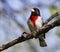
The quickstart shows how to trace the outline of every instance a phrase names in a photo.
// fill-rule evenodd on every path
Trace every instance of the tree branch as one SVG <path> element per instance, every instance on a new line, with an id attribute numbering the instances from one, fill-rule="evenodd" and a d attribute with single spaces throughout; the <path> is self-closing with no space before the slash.
<path id="1" fill-rule="evenodd" d="M 34 31 L 30 33 L 23 32 L 21 37 L 18 38 L 8 43 L 1 46 L 0 47 L 0 51 L 2 51 L 9 48 L 10 47 L 18 43 L 20 43 L 33 38 L 37 37 L 38 38 L 37 36 L 39 36 L 39 34 L 42 34 L 47 32 L 53 28 L 60 25 L 60 19 L 56 21 L 55 21 L 50 24 L 44 24 L 44 25 L 38 32 L 34 32 Z M 50 17 L 47 21 L 47 23 L 56 16 L 56 17 L 60 15 L 60 12 L 56 12 L 59 14 L 57 15 L 56 13 Z M 50 20 L 49 21 L 49 19 L 50 19 Z M 46 23 L 46 22 L 45 21 L 45 23 Z M 34 37 L 34 35 L 35 35 L 35 36 Z"/>
<path id="2" fill-rule="evenodd" d="M 60 11 L 57 12 L 51 16 L 51 17 L 46 20 L 44 24 L 46 24 L 54 18 L 60 15 Z"/>

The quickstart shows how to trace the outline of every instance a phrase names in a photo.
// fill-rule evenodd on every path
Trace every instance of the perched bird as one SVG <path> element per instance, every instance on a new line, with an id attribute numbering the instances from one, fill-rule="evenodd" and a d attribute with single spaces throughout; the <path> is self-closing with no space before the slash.
<path id="1" fill-rule="evenodd" d="M 31 13 L 31 15 L 27 22 L 28 25 L 31 32 L 33 31 L 37 31 L 43 26 L 43 22 L 41 16 L 40 17 L 40 12 L 38 8 L 32 8 Z M 44 35 L 39 37 L 39 42 L 41 47 L 46 47 L 47 45 L 44 39 L 45 38 L 45 34 L 42 34 Z"/>

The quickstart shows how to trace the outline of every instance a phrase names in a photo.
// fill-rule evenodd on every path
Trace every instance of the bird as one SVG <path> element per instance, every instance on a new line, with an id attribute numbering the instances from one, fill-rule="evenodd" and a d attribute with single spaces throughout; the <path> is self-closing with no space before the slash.
<path id="1" fill-rule="evenodd" d="M 27 22 L 29 28 L 31 32 L 35 31 L 39 31 L 43 25 L 43 21 L 41 16 L 40 13 L 39 9 L 37 8 L 32 8 L 31 10 L 31 14 Z M 47 45 L 44 39 L 45 39 L 45 32 L 42 37 L 41 35 L 38 39 L 39 39 L 39 43 L 41 47 L 46 47 Z"/>

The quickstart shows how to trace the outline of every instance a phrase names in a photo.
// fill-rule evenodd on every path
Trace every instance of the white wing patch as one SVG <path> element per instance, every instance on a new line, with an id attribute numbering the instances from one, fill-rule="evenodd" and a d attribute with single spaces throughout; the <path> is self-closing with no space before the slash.
<path id="1" fill-rule="evenodd" d="M 37 21 L 36 19 L 36 24 L 35 24 L 37 28 L 37 30 L 41 28 L 43 23 L 42 24 L 42 19 L 39 15 Z"/>

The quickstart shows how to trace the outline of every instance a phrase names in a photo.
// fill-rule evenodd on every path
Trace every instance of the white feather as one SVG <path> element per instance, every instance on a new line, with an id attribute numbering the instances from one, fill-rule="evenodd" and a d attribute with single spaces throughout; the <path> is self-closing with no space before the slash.
<path id="1" fill-rule="evenodd" d="M 35 24 L 37 28 L 37 30 L 41 28 L 43 23 L 42 24 L 42 19 L 39 15 L 38 18 L 35 23 L 37 24 Z"/>

